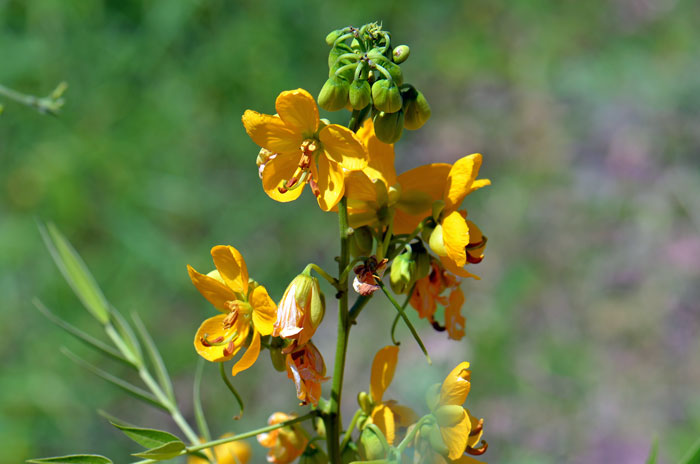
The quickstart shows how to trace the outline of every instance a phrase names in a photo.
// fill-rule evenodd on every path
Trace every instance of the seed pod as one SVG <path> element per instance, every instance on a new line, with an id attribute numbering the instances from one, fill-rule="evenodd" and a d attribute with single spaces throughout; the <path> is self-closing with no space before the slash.
<path id="1" fill-rule="evenodd" d="M 348 81 L 340 77 L 333 76 L 328 79 L 322 88 L 317 99 L 320 107 L 328 111 L 337 111 L 344 108 L 348 100 L 349 86 Z"/>
<path id="2" fill-rule="evenodd" d="M 372 86 L 372 97 L 374 105 L 378 110 L 387 113 L 394 113 L 399 111 L 402 106 L 402 100 L 398 86 L 396 84 L 385 79 L 383 79 L 375 82 Z"/>
<path id="3" fill-rule="evenodd" d="M 425 97 L 420 91 L 416 91 L 416 97 L 405 102 L 404 109 L 405 113 L 404 126 L 406 129 L 413 130 L 420 129 L 431 116 L 431 109 Z"/>
<path id="4" fill-rule="evenodd" d="M 404 118 L 403 111 L 398 111 L 394 113 L 386 113 L 382 111 L 376 114 L 373 120 L 374 124 L 375 133 L 379 140 L 388 144 L 392 144 L 400 139 L 403 129 L 403 120 Z"/>
<path id="5" fill-rule="evenodd" d="M 404 62 L 409 57 L 410 53 L 410 48 L 406 45 L 400 45 L 395 47 L 392 54 L 392 58 L 395 63 L 400 64 Z"/>
<path id="6" fill-rule="evenodd" d="M 358 110 L 364 109 L 371 101 L 371 89 L 369 83 L 365 80 L 360 80 L 356 79 L 350 84 L 349 93 L 349 101 L 353 109 Z"/>

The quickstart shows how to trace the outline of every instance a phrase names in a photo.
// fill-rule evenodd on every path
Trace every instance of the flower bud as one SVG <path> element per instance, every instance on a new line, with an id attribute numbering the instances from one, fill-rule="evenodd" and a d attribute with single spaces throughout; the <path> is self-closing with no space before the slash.
<path id="1" fill-rule="evenodd" d="M 286 371 L 286 363 L 285 361 L 286 355 L 282 353 L 282 348 L 271 348 L 269 349 L 271 361 L 275 370 L 282 372 Z"/>
<path id="2" fill-rule="evenodd" d="M 372 86 L 372 95 L 374 106 L 380 111 L 388 113 L 394 113 L 400 111 L 402 104 L 402 100 L 398 86 L 394 83 L 386 79 L 382 79 L 375 82 Z M 403 117 L 402 119 L 402 127 L 403 125 Z M 386 142 L 390 144 L 394 142 Z M 375 132 L 376 130 L 376 123 L 375 125 Z"/>
<path id="3" fill-rule="evenodd" d="M 385 458 L 388 452 L 389 448 L 385 438 L 377 427 L 367 426 L 361 432 L 358 449 L 361 459 L 366 460 L 372 460 Z"/>
<path id="4" fill-rule="evenodd" d="M 339 63 L 335 63 L 341 55 L 349 53 L 353 53 L 353 50 L 345 44 L 341 43 L 335 46 L 330 50 L 328 58 L 328 65 L 329 69 L 333 68 L 334 66 L 338 65 L 349 64 L 349 59 L 348 61 L 344 60 Z"/>
<path id="5" fill-rule="evenodd" d="M 414 260 L 411 252 L 405 252 L 395 258 L 392 264 L 390 274 L 390 284 L 393 291 L 397 294 L 403 294 L 409 291 L 414 281 L 414 276 L 416 268 L 416 264 Z"/>
<path id="6" fill-rule="evenodd" d="M 432 251 L 439 256 L 446 256 L 447 254 L 445 247 L 443 236 L 443 229 L 441 224 L 437 224 L 430 236 L 429 241 L 429 245 Z"/>
<path id="7" fill-rule="evenodd" d="M 308 446 L 302 455 L 297 464 L 328 464 L 328 458 L 326 454 L 316 446 Z"/>
<path id="8" fill-rule="evenodd" d="M 370 414 L 373 408 L 372 402 L 369 396 L 366 392 L 359 392 L 358 395 L 357 400 L 360 407 L 365 413 Z"/>
<path id="9" fill-rule="evenodd" d="M 394 113 L 386 113 L 382 111 L 375 115 L 373 120 L 374 124 L 375 133 L 378 139 L 383 142 L 388 144 L 392 144 L 400 139 L 403 129 L 403 122 L 404 118 L 403 111 L 398 111 Z"/>
<path id="10" fill-rule="evenodd" d="M 421 92 L 416 90 L 416 97 L 408 100 L 404 106 L 405 117 L 404 122 L 404 128 L 411 130 L 416 130 L 423 126 L 431 116 L 431 109 L 425 97 Z"/>
<path id="11" fill-rule="evenodd" d="M 357 446 L 353 442 L 349 442 L 346 446 L 342 451 L 341 458 L 341 464 L 349 464 L 358 461 L 360 458 L 357 450 Z"/>
<path id="12" fill-rule="evenodd" d="M 410 48 L 406 45 L 399 45 L 393 49 L 392 58 L 394 63 L 399 64 L 403 63 L 409 57 L 410 53 Z"/>
<path id="13" fill-rule="evenodd" d="M 461 405 L 442 405 L 437 408 L 433 414 L 434 414 L 440 427 L 452 427 L 461 421 L 467 413 Z"/>
<path id="14" fill-rule="evenodd" d="M 337 39 L 343 35 L 343 31 L 342 29 L 338 29 L 331 32 L 327 35 L 325 39 L 326 43 L 330 46 L 332 46 Z"/>
<path id="15" fill-rule="evenodd" d="M 349 86 L 348 81 L 342 77 L 332 76 L 326 82 L 322 88 L 317 99 L 320 107 L 328 111 L 337 111 L 344 108 L 348 100 Z"/>
<path id="16" fill-rule="evenodd" d="M 395 84 L 399 86 L 403 84 L 403 74 L 400 66 L 388 60 L 383 66 L 390 74 Z"/>
<path id="17" fill-rule="evenodd" d="M 442 435 L 438 426 L 434 424 L 430 429 L 427 437 L 432 448 L 435 452 L 445 457 L 447 457 L 449 453 L 449 449 L 444 442 Z"/>
<path id="18" fill-rule="evenodd" d="M 426 392 L 425 397 L 426 403 L 429 409 L 432 410 L 436 408 L 439 403 L 440 399 L 440 395 L 441 385 L 440 383 L 436 383 L 431 386 Z"/>
<path id="19" fill-rule="evenodd" d="M 360 110 L 366 107 L 371 101 L 371 89 L 369 84 L 366 80 L 354 79 L 350 85 L 349 92 L 349 99 L 351 107 L 356 110 Z"/>
<path id="20" fill-rule="evenodd" d="M 430 259 L 430 255 L 421 243 L 418 247 L 414 247 L 413 253 L 416 264 L 416 268 L 414 277 L 415 281 L 419 280 L 429 275 L 431 268 Z"/>
<path id="21" fill-rule="evenodd" d="M 371 254 L 373 246 L 373 237 L 369 227 L 365 226 L 354 229 L 350 242 L 350 250 L 353 257 L 364 256 L 368 256 Z"/>

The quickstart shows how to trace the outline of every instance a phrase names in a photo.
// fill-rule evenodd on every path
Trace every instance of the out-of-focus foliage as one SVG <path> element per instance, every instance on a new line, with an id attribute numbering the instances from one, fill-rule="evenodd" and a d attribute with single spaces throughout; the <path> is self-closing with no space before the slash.
<path id="1" fill-rule="evenodd" d="M 338 2 L 194 1 L 0 0 L 0 82 L 24 92 L 43 95 L 62 79 L 71 84 L 61 116 L 53 119 L 6 101 L 0 120 L 0 335 L 0 462 L 17 462 L 29 457 L 94 451 L 124 462 L 132 445 L 93 411 L 101 407 L 133 423 L 167 429 L 166 415 L 145 410 L 58 354 L 64 344 L 94 362 L 102 362 L 49 323 L 30 304 L 36 294 L 59 315 L 95 335 L 100 331 L 66 286 L 41 241 L 34 218 L 54 221 L 84 256 L 110 301 L 125 312 L 139 311 L 173 372 L 176 392 L 188 413 L 195 359 L 191 338 L 208 308 L 188 281 L 185 263 L 205 269 L 212 244 L 233 244 L 245 252 L 252 275 L 277 298 L 308 257 L 329 266 L 336 251 L 334 217 L 319 212 L 311 195 L 290 206 L 271 201 L 260 188 L 255 163 L 257 149 L 245 134 L 239 118 L 247 107 L 271 114 L 274 94 L 301 86 L 316 94 L 325 80 L 328 30 L 383 19 L 398 42 L 410 44 L 412 57 L 403 65 L 432 104 L 433 117 L 420 133 L 408 133 L 397 146 L 398 172 L 435 159 L 448 162 L 478 150 L 486 155 L 482 173 L 495 184 L 472 197 L 470 213 L 489 237 L 488 259 L 477 267 L 485 280 L 465 283 L 468 343 L 458 344 L 420 324 L 435 364 L 428 377 L 411 375 L 427 368 L 405 332 L 393 394 L 404 404 L 422 405 L 422 390 L 462 358 L 472 362 L 473 376 L 470 410 L 488 419 L 489 462 L 642 462 L 655 435 L 659 437 L 659 462 L 679 459 L 700 433 L 700 307 L 700 92 L 699 3 L 691 0 L 467 1 Z M 293 385 L 263 361 L 234 380 L 248 404 L 245 425 L 230 420 L 238 411 L 213 365 L 207 367 L 202 388 L 216 434 L 262 425 L 269 412 L 295 403 Z M 388 342 L 393 309 L 376 303 L 362 314 L 351 341 L 346 400 L 366 385 L 372 353 Z M 319 349 L 330 359 L 334 323 L 332 315 L 319 330 Z M 262 460 L 263 450 L 257 447 L 253 460 Z"/>

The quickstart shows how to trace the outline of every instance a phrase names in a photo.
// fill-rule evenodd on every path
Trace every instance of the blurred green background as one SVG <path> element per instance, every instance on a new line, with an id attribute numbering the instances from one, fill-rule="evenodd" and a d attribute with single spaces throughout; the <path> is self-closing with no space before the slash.
<path id="1" fill-rule="evenodd" d="M 464 204 L 490 239 L 485 261 L 475 268 L 484 280 L 465 282 L 467 335 L 462 342 L 450 342 L 423 322 L 418 323 L 436 363 L 428 368 L 406 332 L 391 396 L 422 411 L 423 389 L 465 358 L 472 362 L 473 384 L 467 406 L 486 421 L 489 463 L 642 463 L 655 437 L 660 442 L 660 462 L 675 462 L 700 435 L 700 157 L 700 3 L 690 0 L 524 0 L 355 2 L 190 1 L 0 0 L 0 84 L 42 96 L 63 80 L 68 81 L 67 104 L 57 119 L 2 99 L 6 111 L 0 116 L 0 433 L 0 463 L 14 463 L 32 457 L 81 452 L 101 453 L 125 463 L 138 448 L 94 412 L 99 407 L 137 424 L 174 430 L 166 415 L 140 405 L 63 357 L 58 350 L 62 344 L 113 372 L 131 375 L 80 345 L 41 316 L 30 302 L 36 295 L 62 317 L 98 336 L 101 332 L 59 275 L 38 234 L 36 219 L 54 222 L 78 248 L 111 301 L 126 314 L 135 311 L 145 320 L 170 367 L 184 411 L 191 418 L 191 389 L 194 363 L 193 334 L 200 322 L 215 313 L 190 284 L 184 265 L 209 270 L 211 245 L 233 244 L 245 254 L 251 273 L 278 300 L 289 280 L 310 260 L 331 268 L 337 249 L 336 216 L 319 211 L 310 193 L 291 205 L 272 202 L 262 191 L 254 162 L 258 149 L 246 135 L 239 118 L 247 107 L 272 114 L 277 93 L 302 86 L 316 95 L 327 75 L 325 34 L 336 28 L 381 19 L 396 41 L 411 45 L 411 57 L 403 66 L 406 79 L 425 92 L 434 115 L 422 130 L 406 134 L 397 146 L 398 172 L 432 161 L 451 162 L 474 151 L 485 154 L 482 176 L 492 178 L 493 185 L 470 196 Z M 267 356 L 234 380 L 249 404 L 243 422 L 230 419 L 238 411 L 213 365 L 206 366 L 204 393 L 214 435 L 261 426 L 272 411 L 296 405 L 292 381 L 272 370 Z M 353 410 L 355 392 L 367 387 L 373 353 L 388 342 L 392 310 L 378 297 L 352 331 L 345 400 L 346 421 Z M 331 368 L 334 343 L 334 311 L 332 305 L 316 339 Z M 263 462 L 264 450 L 255 444 L 254 462 Z M 326 115 L 343 123 L 348 114 Z"/>

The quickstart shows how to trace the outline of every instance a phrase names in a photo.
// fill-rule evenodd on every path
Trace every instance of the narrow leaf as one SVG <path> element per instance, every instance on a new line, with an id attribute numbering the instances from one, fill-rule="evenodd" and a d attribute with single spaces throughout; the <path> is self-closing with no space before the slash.
<path id="1" fill-rule="evenodd" d="M 171 459 L 182 454 L 186 447 L 184 443 L 180 441 L 174 441 L 144 452 L 131 454 L 134 456 L 146 459 L 156 460 L 157 461 Z"/>
<path id="2" fill-rule="evenodd" d="M 86 308 L 100 323 L 104 324 L 109 321 L 109 305 L 98 285 L 82 259 L 68 241 L 53 224 L 49 223 L 46 227 L 39 223 L 39 229 L 46 246 L 63 276 Z"/>
<path id="3" fill-rule="evenodd" d="M 141 347 L 131 327 L 126 320 L 117 309 L 110 305 L 110 310 L 113 317 L 113 322 L 114 326 L 133 354 L 142 363 L 143 357 Z"/>
<path id="4" fill-rule="evenodd" d="M 76 355 L 66 348 L 62 346 L 61 350 L 66 356 L 78 364 L 123 390 L 129 394 L 141 400 L 149 403 L 166 411 L 168 411 L 167 407 L 161 403 L 150 393 L 123 380 L 116 377 L 84 360 Z"/>
<path id="5" fill-rule="evenodd" d="M 695 442 L 693 446 L 688 450 L 681 460 L 679 464 L 700 464 L 700 439 Z"/>
<path id="6" fill-rule="evenodd" d="M 90 455 L 85 454 L 81 455 L 71 455 L 27 460 L 26 463 L 34 463 L 38 464 L 43 463 L 72 464 L 112 464 L 112 460 L 100 455 Z"/>
<path id="7" fill-rule="evenodd" d="M 159 351 L 148 331 L 137 313 L 132 313 L 132 317 L 137 332 L 145 346 L 145 348 L 155 369 L 157 378 L 160 385 L 170 400 L 174 403 L 176 403 L 176 401 L 171 380 Z"/>
<path id="8" fill-rule="evenodd" d="M 654 438 L 650 451 L 648 458 L 647 456 L 646 464 L 656 464 L 657 462 L 658 450 L 658 438 Z"/>
<path id="9" fill-rule="evenodd" d="M 197 364 L 195 375 L 193 390 L 193 404 L 196 422 L 201 436 L 207 441 L 211 440 L 211 437 L 208 425 L 202 407 L 200 389 L 204 365 L 204 359 L 200 357 Z"/>
<path id="10" fill-rule="evenodd" d="M 34 299 L 33 302 L 37 308 L 45 317 L 58 326 L 84 343 L 91 347 L 116 360 L 133 367 L 135 366 L 116 350 L 103 342 L 82 331 L 59 317 L 53 313 L 38 299 Z"/>
<path id="11" fill-rule="evenodd" d="M 145 448 L 157 448 L 166 444 L 178 442 L 182 443 L 183 449 L 185 445 L 179 438 L 168 432 L 155 429 L 125 426 L 114 422 L 110 423 L 122 431 L 130 438 Z"/>
<path id="12" fill-rule="evenodd" d="M 127 421 L 121 419 L 113 415 L 102 409 L 97 409 L 97 413 L 104 418 L 114 425 L 129 427 L 135 427 L 137 426 Z"/>

